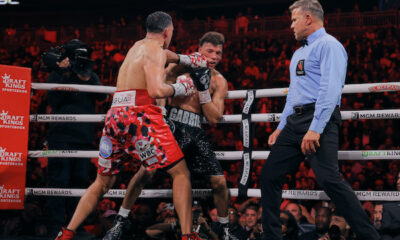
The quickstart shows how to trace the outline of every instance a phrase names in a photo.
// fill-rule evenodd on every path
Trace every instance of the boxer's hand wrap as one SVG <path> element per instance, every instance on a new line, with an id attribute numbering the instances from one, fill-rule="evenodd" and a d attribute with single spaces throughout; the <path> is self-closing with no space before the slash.
<path id="1" fill-rule="evenodd" d="M 177 54 L 179 57 L 179 63 L 177 64 L 192 68 L 203 68 L 207 67 L 207 62 L 206 57 L 197 52 L 195 52 L 189 55 L 185 55 Z"/>
<path id="2" fill-rule="evenodd" d="M 206 91 L 200 91 L 198 92 L 199 98 L 199 100 L 200 104 L 204 104 L 210 102 L 211 102 L 212 98 L 211 100 L 211 94 L 210 96 L 209 90 L 204 90 Z"/>
<path id="3" fill-rule="evenodd" d="M 211 97 L 208 89 L 209 89 L 211 78 L 211 70 L 207 68 L 200 68 L 198 69 L 193 69 L 190 75 L 199 93 L 199 98 L 200 104 L 204 104 L 209 102 L 211 101 Z"/>
<path id="4" fill-rule="evenodd" d="M 192 79 L 188 78 L 185 76 L 180 76 L 179 78 L 178 76 L 177 82 L 173 84 L 169 84 L 174 88 L 174 92 L 173 97 L 180 96 L 192 96 L 195 92 L 194 85 Z"/>

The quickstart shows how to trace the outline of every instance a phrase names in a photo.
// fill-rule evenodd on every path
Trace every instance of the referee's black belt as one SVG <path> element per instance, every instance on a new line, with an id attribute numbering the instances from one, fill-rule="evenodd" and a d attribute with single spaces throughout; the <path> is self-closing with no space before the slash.
<path id="1" fill-rule="evenodd" d="M 310 103 L 308 104 L 301 105 L 295 106 L 293 107 L 294 113 L 294 114 L 299 115 L 301 115 L 311 110 L 315 110 L 315 103 Z M 339 108 L 339 107 L 337 104 L 335 108 Z"/>
<path id="2" fill-rule="evenodd" d="M 311 110 L 314 110 L 315 108 L 315 103 L 310 103 L 308 104 L 301 105 L 295 106 L 294 107 L 293 106 L 294 114 L 298 115 L 302 115 L 302 114 Z"/>

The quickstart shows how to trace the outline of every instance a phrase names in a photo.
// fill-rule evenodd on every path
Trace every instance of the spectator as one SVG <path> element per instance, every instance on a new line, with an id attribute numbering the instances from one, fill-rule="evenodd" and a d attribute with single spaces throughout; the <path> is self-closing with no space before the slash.
<path id="1" fill-rule="evenodd" d="M 317 240 L 326 234 L 328 231 L 331 220 L 331 210 L 327 207 L 322 207 L 317 210 L 315 221 L 315 223 L 316 229 L 310 232 L 305 233 L 298 239 L 303 240 Z"/>
<path id="2" fill-rule="evenodd" d="M 248 30 L 249 21 L 247 17 L 245 16 L 240 12 L 239 12 L 235 22 L 235 34 L 238 35 L 240 31 L 241 32 L 243 31 L 244 34 L 247 34 Z"/>
<path id="3" fill-rule="evenodd" d="M 384 203 L 378 202 L 374 204 L 373 218 L 373 222 L 375 227 L 379 230 L 381 226 L 382 220 L 383 204 Z"/>
<path id="4" fill-rule="evenodd" d="M 237 210 L 233 207 L 231 207 L 228 209 L 229 223 L 230 228 L 229 229 L 229 233 L 230 235 L 235 237 L 238 239 L 242 239 L 242 232 L 243 234 L 242 228 L 239 223 L 238 218 L 238 214 Z"/>
<path id="5" fill-rule="evenodd" d="M 0 223 L 0 237 L 6 239 L 10 236 L 23 236 L 22 239 L 25 239 L 32 236 L 45 237 L 46 233 L 46 226 L 43 220 L 43 211 L 39 206 L 38 202 L 32 199 L 26 199 L 24 206 L 24 210 L 19 214 L 15 214 L 11 212 L 4 214 L 4 217 Z"/>
<path id="6" fill-rule="evenodd" d="M 285 208 L 285 211 L 287 211 L 291 213 L 295 219 L 298 225 L 298 230 L 299 236 L 303 235 L 304 233 L 312 231 L 315 229 L 315 225 L 313 224 L 315 221 L 304 206 L 301 205 L 296 203 L 288 203 Z"/>
<path id="7" fill-rule="evenodd" d="M 298 224 L 297 224 L 295 219 L 291 213 L 287 211 L 285 211 L 280 213 L 280 219 L 282 226 L 282 239 L 285 240 L 297 240 L 298 238 L 299 233 L 298 232 Z"/>
<path id="8" fill-rule="evenodd" d="M 332 215 L 331 220 L 328 232 L 322 237 L 318 239 L 321 240 L 345 240 L 349 234 L 349 230 L 350 228 L 347 223 L 343 216 L 339 215 L 336 211 Z"/>
<path id="9" fill-rule="evenodd" d="M 209 216 L 212 222 L 215 223 L 213 222 L 218 222 L 218 220 L 217 209 L 215 208 L 211 209 L 209 212 Z"/>
<path id="10" fill-rule="evenodd" d="M 11 24 L 6 28 L 5 29 L 5 36 L 4 41 L 9 44 L 14 42 L 15 40 L 16 33 L 17 33 L 15 28 L 14 28 L 13 24 Z"/>
<path id="11" fill-rule="evenodd" d="M 221 15 L 220 19 L 219 19 L 214 22 L 215 30 L 215 31 L 220 32 L 224 35 L 227 35 L 229 26 L 229 24 L 227 20 L 224 15 Z"/>
<path id="12" fill-rule="evenodd" d="M 137 240 L 138 239 L 147 239 L 146 233 L 146 229 L 154 223 L 153 211 L 149 205 L 142 203 L 143 204 L 139 204 L 134 213 L 132 216 L 132 225 L 133 239 Z"/>
<path id="13" fill-rule="evenodd" d="M 380 231 L 382 236 L 382 240 L 399 240 L 400 238 L 400 202 L 398 201 L 396 202 L 392 202 L 384 203 L 383 206 L 382 219 Z M 398 191 L 400 191 L 400 170 L 397 174 L 396 189 Z"/>
<path id="14" fill-rule="evenodd" d="M 260 231 L 259 227 L 257 223 L 258 211 L 258 206 L 253 204 L 249 204 L 246 208 L 244 213 L 245 217 L 245 224 L 242 231 L 241 238 L 239 239 L 261 239 Z"/>

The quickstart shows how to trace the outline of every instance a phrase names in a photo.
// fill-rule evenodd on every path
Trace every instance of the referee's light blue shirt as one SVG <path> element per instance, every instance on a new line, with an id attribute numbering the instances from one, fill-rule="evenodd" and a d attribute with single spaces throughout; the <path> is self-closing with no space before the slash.
<path id="1" fill-rule="evenodd" d="M 347 54 L 341 43 L 331 35 L 327 34 L 324 28 L 320 28 L 307 38 L 308 44 L 303 46 L 297 50 L 292 57 L 290 65 L 290 84 L 285 106 L 280 119 L 280 123 L 277 128 L 282 130 L 286 124 L 287 117 L 294 112 L 293 107 L 311 103 L 316 103 L 313 121 L 308 129 L 321 134 L 330 118 L 337 104 L 340 106 L 342 90 L 345 82 L 347 63 Z"/>

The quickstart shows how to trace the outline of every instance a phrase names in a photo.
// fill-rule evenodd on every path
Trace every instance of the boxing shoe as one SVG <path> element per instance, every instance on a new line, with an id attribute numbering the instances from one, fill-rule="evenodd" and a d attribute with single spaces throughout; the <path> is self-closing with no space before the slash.
<path id="1" fill-rule="evenodd" d="M 114 220 L 113 227 L 107 231 L 106 235 L 103 238 L 103 240 L 120 240 L 125 233 L 128 232 L 131 226 L 131 222 L 129 219 L 129 217 L 124 217 L 118 214 L 115 218 Z"/>
<path id="2" fill-rule="evenodd" d="M 66 228 L 62 227 L 62 228 L 55 240 L 69 240 L 74 238 L 75 232 Z"/>
<path id="3" fill-rule="evenodd" d="M 193 232 L 189 234 L 182 235 L 182 240 L 202 240 L 198 235 L 196 232 Z"/>

